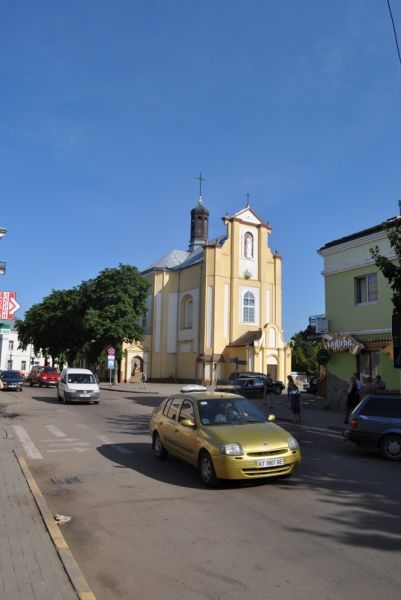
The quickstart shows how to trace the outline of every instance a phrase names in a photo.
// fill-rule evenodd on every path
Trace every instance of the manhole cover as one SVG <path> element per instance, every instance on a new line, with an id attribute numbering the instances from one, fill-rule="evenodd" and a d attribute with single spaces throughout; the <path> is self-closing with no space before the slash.
<path id="1" fill-rule="evenodd" d="M 72 476 L 70 477 L 58 478 L 52 477 L 51 480 L 55 485 L 69 485 L 81 483 L 81 480 L 76 476 Z"/>

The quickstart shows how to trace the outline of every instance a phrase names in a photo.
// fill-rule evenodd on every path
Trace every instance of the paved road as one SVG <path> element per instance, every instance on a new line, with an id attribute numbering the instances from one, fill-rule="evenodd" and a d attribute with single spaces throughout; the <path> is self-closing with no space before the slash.
<path id="1" fill-rule="evenodd" d="M 61 405 L 56 402 L 54 390 L 26 388 L 23 394 L 24 401 L 15 405 L 15 416 L 7 426 L 24 455 L 53 512 L 72 516 L 71 522 L 64 526 L 63 532 L 98 600 L 120 599 L 127 600 L 180 599 L 281 600 L 288 597 L 333 599 L 398 599 L 401 582 L 400 565 L 401 553 L 401 488 L 400 465 L 386 462 L 371 453 L 363 453 L 343 441 L 341 433 L 317 421 L 315 411 L 304 411 L 304 425 L 284 424 L 301 442 L 304 460 L 300 471 L 289 480 L 259 484 L 227 484 L 216 490 L 207 490 L 201 486 L 193 469 L 172 459 L 160 464 L 152 458 L 147 427 L 150 413 L 161 397 L 155 394 L 103 392 L 101 405 Z M 276 412 L 287 418 L 285 398 L 280 396 Z M 330 415 L 331 422 L 341 422 L 341 415 Z"/>

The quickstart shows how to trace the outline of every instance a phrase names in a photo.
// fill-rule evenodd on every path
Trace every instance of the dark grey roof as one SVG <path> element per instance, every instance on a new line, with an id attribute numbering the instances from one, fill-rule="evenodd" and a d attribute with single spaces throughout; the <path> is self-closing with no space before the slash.
<path id="1" fill-rule="evenodd" d="M 395 223 L 401 219 L 400 215 L 391 218 L 384 222 L 374 226 L 335 240 L 329 242 L 319 249 L 320 251 L 360 238 L 366 237 L 372 234 L 377 233 L 384 230 L 388 228 L 394 227 Z"/>

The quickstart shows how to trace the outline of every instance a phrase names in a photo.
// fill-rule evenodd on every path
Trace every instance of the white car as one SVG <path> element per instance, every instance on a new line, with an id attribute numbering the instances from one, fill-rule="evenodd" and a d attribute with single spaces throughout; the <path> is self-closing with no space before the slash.
<path id="1" fill-rule="evenodd" d="M 87 369 L 73 368 L 68 368 L 63 369 L 57 389 L 57 397 L 65 403 L 72 402 L 78 402 L 87 401 L 99 404 L 100 390 L 93 372 Z"/>

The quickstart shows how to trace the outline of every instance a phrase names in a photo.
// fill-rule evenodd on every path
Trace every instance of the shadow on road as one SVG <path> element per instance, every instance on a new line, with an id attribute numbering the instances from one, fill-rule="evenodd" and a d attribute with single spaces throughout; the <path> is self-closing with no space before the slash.
<path id="1" fill-rule="evenodd" d="M 152 451 L 150 439 L 148 443 L 142 442 L 119 444 L 132 454 L 122 454 L 115 449 L 112 445 L 104 445 L 97 448 L 98 452 L 104 457 L 114 463 L 120 468 L 132 469 L 145 476 L 170 485 L 176 485 L 182 487 L 200 489 L 206 489 L 199 479 L 195 468 L 188 464 L 179 460 L 169 456 L 166 460 L 160 461 L 155 458 Z M 276 483 L 276 480 L 260 480 L 256 481 L 229 481 L 223 482 L 215 488 L 208 488 L 212 492 L 228 490 L 235 488 L 254 487 L 270 485 Z M 280 485 L 290 486 L 293 485 L 289 480 L 281 480 Z"/>

